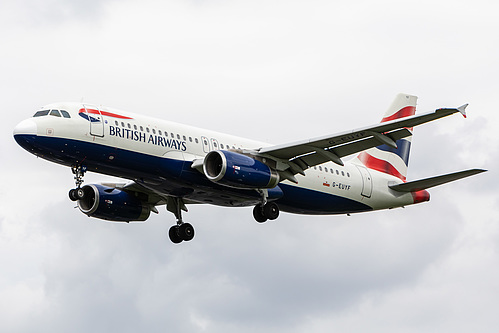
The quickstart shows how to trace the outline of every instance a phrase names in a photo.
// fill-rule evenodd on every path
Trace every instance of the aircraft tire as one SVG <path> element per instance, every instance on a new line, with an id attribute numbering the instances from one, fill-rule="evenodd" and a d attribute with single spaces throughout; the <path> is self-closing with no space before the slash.
<path id="1" fill-rule="evenodd" d="M 193 239 L 195 234 L 193 226 L 189 223 L 182 223 L 178 228 L 178 233 L 181 238 L 185 241 L 189 241 Z"/>
<path id="2" fill-rule="evenodd" d="M 74 192 L 77 199 L 80 200 L 84 199 L 85 193 L 83 189 L 82 188 L 78 188 L 74 190 L 76 191 Z"/>
<path id="3" fill-rule="evenodd" d="M 255 220 L 259 223 L 261 223 L 266 222 L 268 218 L 266 217 L 260 204 L 259 204 L 255 206 L 253 210 L 253 216 Z"/>
<path id="4" fill-rule="evenodd" d="M 169 237 L 172 242 L 176 244 L 180 243 L 184 240 L 180 237 L 179 232 L 179 226 L 177 225 L 173 225 L 169 230 Z"/>
<path id="5" fill-rule="evenodd" d="M 78 199 L 76 195 L 76 191 L 75 189 L 71 189 L 69 192 L 69 197 L 71 201 L 77 201 Z"/>
<path id="6" fill-rule="evenodd" d="M 279 209 L 278 205 L 274 202 L 268 202 L 264 207 L 263 212 L 267 219 L 268 218 L 270 220 L 274 220 L 278 218 L 279 214 Z"/>

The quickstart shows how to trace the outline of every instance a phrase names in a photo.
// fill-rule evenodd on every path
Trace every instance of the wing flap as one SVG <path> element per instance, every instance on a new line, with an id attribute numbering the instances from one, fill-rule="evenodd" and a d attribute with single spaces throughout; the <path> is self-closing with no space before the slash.
<path id="1" fill-rule="evenodd" d="M 424 179 L 393 185 L 389 185 L 390 189 L 400 192 L 413 192 L 423 190 L 457 180 L 477 174 L 487 171 L 482 169 L 470 169 L 462 171 L 439 176 Z"/>

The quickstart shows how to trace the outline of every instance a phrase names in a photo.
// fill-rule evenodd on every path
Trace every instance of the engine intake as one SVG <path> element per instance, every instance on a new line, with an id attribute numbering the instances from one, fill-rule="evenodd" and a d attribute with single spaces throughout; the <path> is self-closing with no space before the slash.
<path id="1" fill-rule="evenodd" d="M 277 172 L 265 164 L 248 156 L 233 152 L 221 150 L 212 151 L 206 155 L 203 166 L 203 170 L 207 178 L 212 181 L 228 187 L 248 189 L 263 189 L 274 188 L 279 182 L 279 176 Z"/>
<path id="2" fill-rule="evenodd" d="M 126 222 L 133 221 L 144 221 L 150 216 L 150 207 L 132 194 L 118 189 L 98 184 L 92 184 L 83 186 L 84 198 L 77 201 L 80 211 L 89 216 L 101 219 L 112 221 Z"/>

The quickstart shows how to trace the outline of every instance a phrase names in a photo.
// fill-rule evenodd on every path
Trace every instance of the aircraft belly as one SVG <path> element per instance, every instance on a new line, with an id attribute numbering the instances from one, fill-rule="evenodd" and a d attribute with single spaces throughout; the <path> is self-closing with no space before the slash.
<path id="1" fill-rule="evenodd" d="M 279 199 L 277 202 L 282 211 L 301 214 L 313 214 L 317 215 L 340 214 L 369 211 L 373 210 L 373 208 L 365 204 L 350 198 L 301 187 L 291 185 L 281 184 L 279 185 L 284 193 L 283 198 Z"/>
<path id="2" fill-rule="evenodd" d="M 224 206 L 251 206 L 260 203 L 260 197 L 257 191 L 251 190 L 235 189 L 216 184 L 210 181 L 202 174 L 190 167 L 192 162 L 156 156 L 89 142 L 54 137 L 34 136 L 15 137 L 19 144 L 42 158 L 61 164 L 69 166 L 75 163 L 83 163 L 89 171 L 116 176 L 136 181 L 156 192 L 165 195 L 181 196 L 196 202 Z M 338 214 L 354 212 L 371 211 L 372 207 L 345 196 L 329 193 L 316 189 L 306 188 L 280 183 L 284 196 L 277 201 L 282 211 L 307 214 Z"/>

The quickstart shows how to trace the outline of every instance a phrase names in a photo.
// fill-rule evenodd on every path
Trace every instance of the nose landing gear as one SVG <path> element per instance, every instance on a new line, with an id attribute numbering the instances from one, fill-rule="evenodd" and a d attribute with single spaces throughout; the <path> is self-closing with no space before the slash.
<path id="1" fill-rule="evenodd" d="M 76 188 L 69 191 L 69 198 L 73 201 L 75 201 L 83 199 L 85 194 L 83 188 L 82 190 L 81 185 L 84 181 L 83 178 L 87 168 L 81 165 L 73 165 L 71 168 L 72 171 L 75 176 L 74 176 Z"/>

